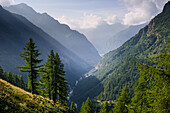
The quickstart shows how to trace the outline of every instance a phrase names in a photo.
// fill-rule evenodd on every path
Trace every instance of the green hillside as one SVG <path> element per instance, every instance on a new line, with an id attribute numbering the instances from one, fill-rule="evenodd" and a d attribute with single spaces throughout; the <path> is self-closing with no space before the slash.
<path id="1" fill-rule="evenodd" d="M 140 61 L 140 63 L 150 64 L 150 63 L 147 59 L 155 56 L 159 54 L 166 49 L 168 45 L 168 41 L 170 38 L 170 8 L 166 8 L 163 12 L 158 15 L 153 19 L 152 19 L 150 23 L 142 29 L 136 35 L 126 42 L 120 47 L 117 49 L 106 54 L 103 59 L 102 59 L 98 65 L 98 70 L 93 75 L 93 76 L 87 78 L 79 82 L 78 86 L 75 88 L 74 93 L 72 97 L 72 100 L 81 105 L 81 102 L 88 97 L 90 97 L 94 99 L 94 101 L 99 100 L 114 100 L 119 96 L 122 89 L 125 85 L 129 87 L 132 95 L 130 96 L 133 96 L 133 89 L 132 87 L 136 81 L 139 77 L 138 72 L 137 65 Z M 84 81 L 87 81 L 91 84 L 88 84 Z"/>
<path id="2" fill-rule="evenodd" d="M 0 109 L 1 113 L 20 113 L 18 112 L 27 113 L 40 113 L 44 112 L 49 113 L 47 112 L 60 113 L 65 113 L 68 109 L 68 107 L 66 106 L 61 105 L 58 101 L 57 104 L 54 104 L 53 101 L 38 95 L 32 94 L 11 84 L 1 79 L 0 80 Z"/>

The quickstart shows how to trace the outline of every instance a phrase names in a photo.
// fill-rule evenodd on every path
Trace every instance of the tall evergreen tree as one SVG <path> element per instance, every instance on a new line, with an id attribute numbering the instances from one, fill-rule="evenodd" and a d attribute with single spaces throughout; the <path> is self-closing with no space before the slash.
<path id="1" fill-rule="evenodd" d="M 18 86 L 19 88 L 20 84 L 19 76 L 15 74 L 13 74 L 14 80 L 14 85 Z"/>
<path id="2" fill-rule="evenodd" d="M 42 75 L 40 80 L 42 81 L 42 87 L 41 92 L 46 93 L 43 95 L 47 94 L 50 99 L 52 98 L 54 102 L 55 103 L 57 99 L 64 104 L 66 104 L 67 100 L 68 93 L 67 90 L 67 82 L 65 78 L 64 66 L 61 61 L 57 52 L 54 56 L 54 54 L 53 50 L 51 50 L 50 55 L 48 57 L 47 61 L 44 65 L 44 74 Z"/>
<path id="3" fill-rule="evenodd" d="M 3 78 L 1 79 L 7 80 L 8 78 L 8 73 L 6 72 L 3 73 Z"/>
<path id="4" fill-rule="evenodd" d="M 85 103 L 83 101 L 80 111 L 80 113 L 84 113 L 85 111 Z"/>
<path id="5" fill-rule="evenodd" d="M 4 76 L 3 78 L 4 72 L 1 66 L 0 67 L 0 78 L 2 78 L 3 80 Z"/>
<path id="6" fill-rule="evenodd" d="M 15 80 L 14 82 L 14 77 L 12 72 L 10 70 L 8 73 L 8 77 L 7 75 L 8 79 L 9 80 L 6 80 L 12 84 L 14 84 Z"/>
<path id="7" fill-rule="evenodd" d="M 101 113 L 110 113 L 111 112 L 110 105 L 107 101 L 105 102 L 104 103 L 101 107 L 100 112 Z"/>
<path id="8" fill-rule="evenodd" d="M 95 112 L 93 106 L 93 105 L 89 97 L 88 97 L 84 105 L 84 103 L 83 103 L 81 108 L 81 112 L 79 113 L 94 113 Z"/>
<path id="9" fill-rule="evenodd" d="M 129 102 L 130 104 L 130 94 L 128 89 L 127 86 L 125 86 L 122 91 L 121 94 L 121 95 L 117 100 L 117 102 L 114 107 L 113 112 L 118 113 L 128 113 L 128 107 L 127 109 Z"/>
<path id="10" fill-rule="evenodd" d="M 148 91 L 149 87 L 148 84 L 149 78 L 150 78 L 147 70 L 149 70 L 149 67 L 148 66 L 144 66 L 140 65 L 139 67 L 138 65 L 140 72 L 140 77 L 136 83 L 134 87 L 135 90 L 134 91 L 135 96 L 132 99 L 131 105 L 129 105 L 129 110 L 132 112 L 136 113 L 140 113 L 150 111 L 148 110 L 149 106 L 148 96 L 149 90 Z M 142 76 L 145 75 L 146 75 L 147 73 L 147 76 Z M 141 71 L 144 70 L 146 71 Z"/>
<path id="11" fill-rule="evenodd" d="M 26 89 L 26 84 L 22 75 L 19 77 L 20 81 L 20 86 L 22 89 Z"/>
<path id="12" fill-rule="evenodd" d="M 31 91 L 33 94 L 36 93 L 36 89 L 38 85 L 37 79 L 38 75 L 38 74 L 40 71 L 40 67 L 42 67 L 42 65 L 39 65 L 37 64 L 41 63 L 42 60 L 40 60 L 39 61 L 38 56 L 42 54 L 40 52 L 39 54 L 39 49 L 36 49 L 37 47 L 33 41 L 32 38 L 30 38 L 28 43 L 25 45 L 24 49 L 25 51 L 21 54 L 20 55 L 25 62 L 26 65 L 24 66 L 18 67 L 21 72 L 27 72 L 29 73 L 28 78 L 28 88 L 32 90 Z"/>
<path id="13" fill-rule="evenodd" d="M 70 108 L 70 113 L 77 113 L 77 109 L 75 104 L 76 103 L 72 102 Z"/>
<path id="14" fill-rule="evenodd" d="M 52 77 L 52 89 L 53 101 L 56 102 L 57 96 L 59 100 L 64 104 L 67 102 L 67 98 L 68 94 L 67 89 L 67 82 L 65 78 L 63 77 L 65 77 L 65 73 L 63 67 L 64 69 L 64 66 L 61 61 L 59 57 L 58 53 L 56 53 L 54 59 L 54 68 L 53 66 L 54 70 L 54 73 Z"/>
<path id="15" fill-rule="evenodd" d="M 54 65 L 57 65 L 55 64 L 54 63 L 54 59 L 55 61 L 54 56 L 55 58 L 54 53 L 52 49 L 50 52 L 50 56 L 49 54 L 48 57 L 47 61 L 44 65 L 44 70 L 43 68 L 44 72 L 40 79 L 42 82 L 43 83 L 42 86 L 43 87 L 41 91 L 43 90 L 44 93 L 48 93 L 47 94 L 50 100 L 52 96 L 51 97 L 52 83 L 52 78 L 54 75 Z"/>

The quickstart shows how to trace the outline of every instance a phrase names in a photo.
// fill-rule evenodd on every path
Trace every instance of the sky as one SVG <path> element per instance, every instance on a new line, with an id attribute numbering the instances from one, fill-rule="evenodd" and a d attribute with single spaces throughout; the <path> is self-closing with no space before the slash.
<path id="1" fill-rule="evenodd" d="M 0 0 L 0 4 L 3 6 L 7 6 L 21 3 L 25 3 L 30 6 L 38 12 L 42 13 L 46 12 L 47 13 L 56 19 L 61 23 L 67 24 L 68 25 L 73 29 L 84 29 L 95 28 L 99 25 L 103 23 L 111 24 L 120 23 L 127 25 L 135 25 L 142 24 L 150 20 L 159 13 L 161 12 L 164 5 L 169 0 Z"/>

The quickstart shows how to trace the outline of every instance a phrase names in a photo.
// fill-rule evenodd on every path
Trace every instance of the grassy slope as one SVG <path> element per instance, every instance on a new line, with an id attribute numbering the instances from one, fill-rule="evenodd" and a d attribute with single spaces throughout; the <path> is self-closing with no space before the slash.
<path id="1" fill-rule="evenodd" d="M 66 112 L 68 109 L 68 107 L 64 106 L 63 107 L 60 103 L 54 104 L 53 101 L 48 99 L 41 96 L 39 96 L 34 94 L 34 95 L 30 93 L 25 91 L 25 90 L 19 88 L 1 79 L 0 80 L 0 111 L 5 113 L 10 112 L 28 112 L 32 113 L 39 112 L 48 112 L 59 113 Z"/>

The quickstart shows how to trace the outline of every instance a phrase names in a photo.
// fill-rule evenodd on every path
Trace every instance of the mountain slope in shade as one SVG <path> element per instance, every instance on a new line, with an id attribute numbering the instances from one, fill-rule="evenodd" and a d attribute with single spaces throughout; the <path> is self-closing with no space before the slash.
<path id="1" fill-rule="evenodd" d="M 123 25 L 119 23 L 118 23 L 111 25 L 108 24 L 104 22 L 103 23 L 95 28 L 85 29 L 80 29 L 79 31 L 86 35 L 86 36 L 92 43 L 96 48 L 99 52 L 100 54 L 104 54 L 108 52 L 109 52 L 107 48 L 105 47 L 107 47 L 107 43 L 109 39 L 117 33 L 127 28 L 128 26 Z"/>
<path id="2" fill-rule="evenodd" d="M 59 53 L 61 59 L 65 66 L 66 73 L 66 77 L 68 80 L 69 85 L 74 85 L 75 81 L 83 74 L 88 71 L 92 67 L 87 64 L 87 63 L 72 52 L 66 48 L 57 41 L 42 30 L 41 29 L 34 25 L 25 18 L 19 15 L 15 14 L 13 14 L 5 10 L 1 7 L 0 8 L 0 64 L 6 72 L 7 71 L 11 71 L 15 73 L 19 73 L 18 69 L 14 67 L 24 65 L 24 61 L 20 58 L 19 54 L 23 52 L 23 48 L 25 45 L 29 40 L 31 37 L 36 44 L 42 54 L 40 58 L 42 58 L 44 63 L 46 62 L 47 56 L 52 48 L 54 51 Z"/>
<path id="3" fill-rule="evenodd" d="M 107 43 L 106 45 L 107 47 L 105 48 L 109 49 L 106 51 L 111 51 L 116 49 L 121 46 L 121 45 L 132 37 L 139 32 L 139 30 L 147 25 L 149 23 L 145 23 L 145 24 L 138 25 L 130 26 L 128 28 L 117 33 L 113 36 L 105 43 Z"/>
<path id="4" fill-rule="evenodd" d="M 117 49 L 106 54 L 102 60 L 100 62 L 98 66 L 98 70 L 91 76 L 80 81 L 77 86 L 74 90 L 73 96 L 70 98 L 80 105 L 87 97 L 93 98 L 95 100 L 115 100 L 119 95 L 125 85 L 129 87 L 132 95 L 133 93 L 133 89 L 132 87 L 135 83 L 139 76 L 138 75 L 138 71 L 137 66 L 138 62 L 147 64 L 151 63 L 146 59 L 156 56 L 166 49 L 168 45 L 168 40 L 170 40 L 170 8 L 164 8 L 163 12 L 159 14 L 153 19 L 152 19 L 150 23 L 142 29 L 133 37 L 129 40 L 125 42 L 122 46 Z M 170 2 L 167 2 L 169 3 L 165 4 L 170 6 Z M 89 84 L 86 84 L 87 80 Z"/>
<path id="5" fill-rule="evenodd" d="M 25 4 L 22 3 L 22 4 L 15 5 L 7 7 L 4 8 L 8 10 L 8 11 L 21 15 L 25 17 L 31 22 L 35 25 L 39 27 L 47 33 L 53 37 L 63 45 L 67 48 L 71 50 L 73 52 L 78 56 L 93 66 L 98 63 L 101 58 L 97 51 L 94 47 L 87 39 L 84 35 L 74 30 L 71 30 L 68 25 L 62 24 L 61 24 L 56 20 L 50 16 L 46 13 L 41 14 L 39 13 L 38 13 L 30 7 Z"/>

